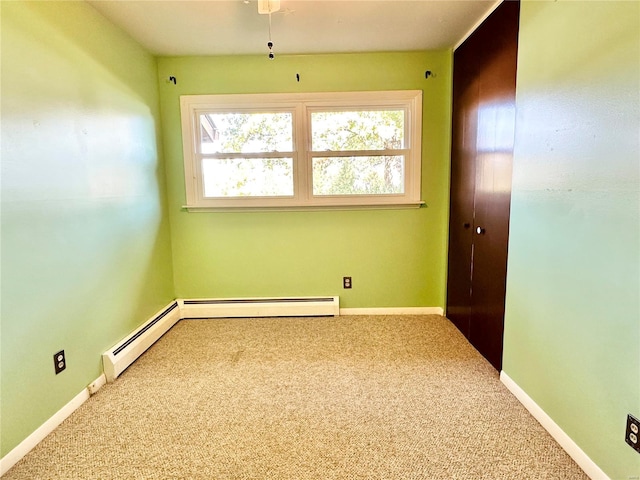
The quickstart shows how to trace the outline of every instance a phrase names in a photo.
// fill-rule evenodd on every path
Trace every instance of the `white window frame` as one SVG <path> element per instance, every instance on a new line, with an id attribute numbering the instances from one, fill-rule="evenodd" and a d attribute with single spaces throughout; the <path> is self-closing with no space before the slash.
<path id="1" fill-rule="evenodd" d="M 403 90 L 399 91 L 306 93 L 280 94 L 200 95 L 180 96 L 186 196 L 186 209 L 190 211 L 215 211 L 235 209 L 258 210 L 266 209 L 287 210 L 311 209 L 392 208 L 420 207 L 423 203 L 420 198 L 421 184 L 422 90 Z M 293 139 L 294 151 L 255 155 L 241 155 L 248 157 L 276 155 L 293 159 L 294 195 L 285 197 L 226 197 L 208 198 L 203 195 L 202 161 L 207 155 L 199 153 L 200 138 L 199 115 L 206 112 L 277 112 L 290 111 L 293 117 Z M 404 171 L 404 193 L 371 195 L 312 195 L 312 157 L 343 156 L 352 156 L 355 152 L 311 152 L 311 113 L 315 111 L 337 111 L 350 109 L 373 110 L 405 110 L 404 148 L 400 150 L 357 151 L 357 155 L 392 155 L 400 153 L 405 156 Z"/>

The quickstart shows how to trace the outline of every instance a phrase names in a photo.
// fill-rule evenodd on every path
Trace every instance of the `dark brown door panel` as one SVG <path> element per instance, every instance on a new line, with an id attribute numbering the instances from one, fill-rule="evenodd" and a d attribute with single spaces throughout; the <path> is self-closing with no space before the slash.
<path id="1" fill-rule="evenodd" d="M 451 180 L 447 301 L 447 316 L 482 354 L 500 371 L 502 360 L 502 348 L 512 165 L 515 118 L 515 95 L 519 2 L 507 1 L 500 5 L 454 53 Z"/>

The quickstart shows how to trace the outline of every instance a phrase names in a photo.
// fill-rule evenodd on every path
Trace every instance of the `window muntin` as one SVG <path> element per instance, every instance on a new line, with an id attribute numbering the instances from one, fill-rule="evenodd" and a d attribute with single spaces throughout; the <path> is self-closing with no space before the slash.
<path id="1" fill-rule="evenodd" d="M 181 97 L 181 105 L 187 209 L 265 208 L 354 207 L 379 206 L 420 206 L 421 136 L 421 118 L 422 100 L 420 91 L 392 91 L 386 92 L 220 95 L 193 95 Z"/>

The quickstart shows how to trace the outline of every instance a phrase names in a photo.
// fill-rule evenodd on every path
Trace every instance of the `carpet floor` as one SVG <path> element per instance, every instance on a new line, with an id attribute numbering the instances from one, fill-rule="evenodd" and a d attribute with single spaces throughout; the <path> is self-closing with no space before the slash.
<path id="1" fill-rule="evenodd" d="M 516 479 L 588 479 L 585 474 L 500 382 L 497 372 L 472 348 L 452 324 L 441 316 L 354 316 L 330 318 L 287 318 L 182 320 L 113 383 L 102 388 L 5 475 L 2 480 L 31 479 Z"/>

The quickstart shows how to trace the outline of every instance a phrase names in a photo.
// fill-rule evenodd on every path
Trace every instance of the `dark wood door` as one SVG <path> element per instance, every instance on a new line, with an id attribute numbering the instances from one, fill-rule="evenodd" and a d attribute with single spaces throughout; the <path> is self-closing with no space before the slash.
<path id="1" fill-rule="evenodd" d="M 476 348 L 500 371 L 502 362 L 502 350 L 512 164 L 515 118 L 515 92 L 519 3 L 510 1 L 502 3 L 454 53 L 453 116 L 450 216 L 447 300 L 447 315 Z"/>

